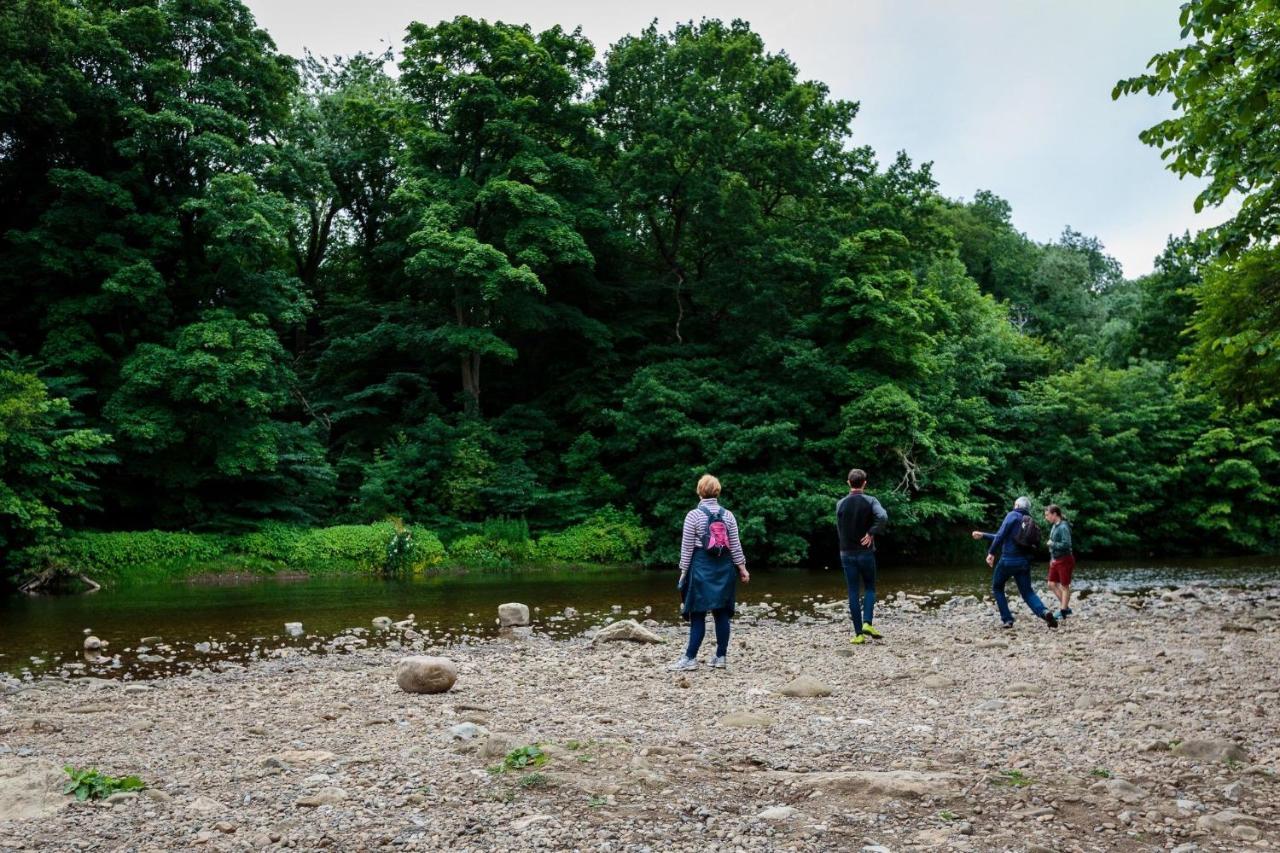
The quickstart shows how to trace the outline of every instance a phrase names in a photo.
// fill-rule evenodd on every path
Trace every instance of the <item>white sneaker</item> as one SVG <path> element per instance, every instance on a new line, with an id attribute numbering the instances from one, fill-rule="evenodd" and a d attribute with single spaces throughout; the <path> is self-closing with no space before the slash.
<path id="1" fill-rule="evenodd" d="M 678 660 L 667 667 L 668 671 L 683 671 L 692 670 L 696 668 L 698 664 L 697 660 L 682 655 Z"/>
<path id="2" fill-rule="evenodd" d="M 725 656 L 716 656 L 709 664 L 711 668 L 726 669 L 727 667 L 727 660 Z"/>

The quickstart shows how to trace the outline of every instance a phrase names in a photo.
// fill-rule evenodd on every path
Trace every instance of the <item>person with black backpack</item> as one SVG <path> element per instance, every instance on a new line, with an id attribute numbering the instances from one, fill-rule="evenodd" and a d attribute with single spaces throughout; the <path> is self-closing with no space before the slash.
<path id="1" fill-rule="evenodd" d="M 836 504 L 836 520 L 841 562 L 847 585 L 849 612 L 855 628 L 851 643 L 855 645 L 865 644 L 869 638 L 880 639 L 883 635 L 873 626 L 876 570 L 875 537 L 883 531 L 888 521 L 888 514 L 876 498 L 865 493 L 868 478 L 865 471 L 855 468 L 850 471 L 847 478 L 850 491 Z M 860 584 L 863 589 L 861 600 L 859 594 Z"/>
<path id="2" fill-rule="evenodd" d="M 1031 504 L 1029 497 L 1020 496 L 1015 501 L 1013 510 L 1007 515 L 996 533 L 989 533 L 976 530 L 972 533 L 973 538 L 991 540 L 986 560 L 989 567 L 993 567 L 992 592 L 997 604 L 1004 628 L 1012 628 L 1014 620 L 1009 608 L 1005 592 L 1006 583 L 1012 577 L 1026 605 L 1051 628 L 1057 628 L 1057 619 L 1033 591 L 1030 576 L 1031 561 L 1041 544 L 1041 532 L 1030 512 Z"/>

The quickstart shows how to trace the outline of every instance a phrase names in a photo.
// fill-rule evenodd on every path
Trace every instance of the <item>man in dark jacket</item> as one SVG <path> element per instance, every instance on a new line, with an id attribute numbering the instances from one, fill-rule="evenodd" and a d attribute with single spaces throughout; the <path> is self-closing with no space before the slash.
<path id="1" fill-rule="evenodd" d="M 993 567 L 992 593 L 996 601 L 1004 628 L 1012 628 L 1014 619 L 1009 609 L 1005 591 L 1008 579 L 1013 578 L 1024 601 L 1036 616 L 1044 620 L 1049 627 L 1057 628 L 1057 620 L 1031 588 L 1030 563 L 1036 546 L 1032 544 L 1021 545 L 1015 536 L 1027 518 L 1029 520 L 1031 503 L 1028 497 L 1023 496 L 1016 499 L 1013 510 L 1006 516 L 996 533 L 988 533 L 976 530 L 972 532 L 973 539 L 987 539 L 991 541 L 986 560 L 988 566 Z"/>
<path id="2" fill-rule="evenodd" d="M 876 564 L 874 538 L 886 527 L 888 515 L 876 498 L 864 493 L 868 477 L 864 471 L 854 468 L 848 475 L 849 493 L 836 505 L 836 519 L 842 567 L 847 581 L 849 611 L 856 631 L 850 641 L 854 644 L 864 644 L 868 637 L 879 638 L 883 635 L 872 625 L 874 613 Z M 859 599 L 859 586 L 860 580 L 864 591 L 861 603 Z"/>

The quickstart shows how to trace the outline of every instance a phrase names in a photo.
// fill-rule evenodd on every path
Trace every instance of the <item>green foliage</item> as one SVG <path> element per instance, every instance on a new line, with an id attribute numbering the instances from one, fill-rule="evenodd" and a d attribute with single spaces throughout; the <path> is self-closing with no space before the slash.
<path id="1" fill-rule="evenodd" d="M 50 544 L 62 530 L 63 513 L 94 506 L 96 467 L 114 459 L 106 450 L 111 438 L 96 430 L 78 427 L 68 399 L 51 396 L 44 382 L 19 359 L 5 357 L 0 363 L 0 555 L 0 584 L 10 571 L 21 569 L 39 557 L 38 550 Z"/>
<path id="2" fill-rule="evenodd" d="M 1171 150 L 1175 170 L 1209 177 L 1208 204 L 1244 188 L 1242 214 L 1222 232 L 1173 240 L 1151 276 L 1127 282 L 1099 239 L 1069 229 L 1045 245 L 1017 231 L 1009 203 L 984 190 L 966 202 L 941 198 L 930 170 L 903 154 L 882 164 L 853 135 L 857 104 L 836 99 L 741 21 L 707 20 L 627 35 L 600 57 L 581 33 L 459 18 L 410 25 L 403 50 L 297 62 L 279 54 L 240 0 L 152 3 L 15 0 L 0 16 L 0 343 L 27 359 L 0 376 L 0 542 L 10 563 L 63 554 L 98 574 L 171 577 L 216 567 L 417 573 L 448 562 L 484 567 L 671 560 L 700 473 L 720 475 L 752 563 L 830 563 L 831 510 L 849 466 L 863 467 L 894 521 L 880 543 L 886 556 L 954 553 L 959 534 L 1025 490 L 1070 508 L 1084 553 L 1275 548 L 1277 357 L 1274 132 L 1257 92 L 1274 90 L 1276 23 L 1261 1 L 1191 0 L 1183 14 L 1191 42 L 1119 89 L 1174 93 L 1180 112 L 1145 137 Z M 76 536 L 59 547 L 58 526 L 200 532 Z"/>
<path id="3" fill-rule="evenodd" d="M 639 561 L 649 540 L 649 532 L 643 527 L 639 517 L 631 513 L 610 511 L 597 513 L 587 520 L 562 531 L 544 534 L 536 541 L 532 553 L 539 561 L 568 563 L 619 563 Z"/>
<path id="4" fill-rule="evenodd" d="M 1021 788 L 1032 784 L 1032 779 L 1019 770 L 1004 770 L 992 779 L 993 784 L 999 786 Z"/>
<path id="5" fill-rule="evenodd" d="M 548 757 L 537 744 L 519 747 L 510 751 L 503 759 L 502 766 L 505 770 L 520 770 L 539 767 L 547 762 Z"/>
<path id="6" fill-rule="evenodd" d="M 63 769 L 70 778 L 63 793 L 74 794 L 77 801 L 102 800 L 117 792 L 140 791 L 148 786 L 137 776 L 113 777 L 105 775 L 95 769 L 77 769 L 67 764 Z"/>
<path id="7" fill-rule="evenodd" d="M 549 778 L 546 774 L 536 772 L 523 775 L 518 782 L 522 788 L 529 789 L 543 788 L 548 786 L 550 782 Z"/>

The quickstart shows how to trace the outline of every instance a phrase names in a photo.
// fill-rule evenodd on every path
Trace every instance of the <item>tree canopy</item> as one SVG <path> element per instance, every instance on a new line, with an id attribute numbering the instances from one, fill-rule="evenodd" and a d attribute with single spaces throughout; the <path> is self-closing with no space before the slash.
<path id="1" fill-rule="evenodd" d="M 1128 281 L 1098 238 L 1069 229 L 1045 244 L 1017 231 L 1009 203 L 984 190 L 967 200 L 941 196 L 928 166 L 902 154 L 883 164 L 856 139 L 857 104 L 835 98 L 741 21 L 705 20 L 631 34 L 601 53 L 578 32 L 464 18 L 409 26 L 396 69 L 390 53 L 296 60 L 281 54 L 238 0 L 15 0 L 0 12 L 0 345 L 10 366 L 0 372 L 0 539 L 27 560 L 60 528 L 227 530 L 274 520 L 364 522 L 395 515 L 458 538 L 502 517 L 548 532 L 613 509 L 636 511 L 654 532 L 652 559 L 668 559 L 697 474 L 721 476 L 753 560 L 783 564 L 827 560 L 832 506 L 850 466 L 865 468 L 894 521 L 885 552 L 919 557 L 957 552 L 964 532 L 1024 492 L 1069 508 L 1082 549 L 1096 553 L 1274 549 L 1275 530 L 1264 521 L 1277 499 L 1277 279 L 1265 135 L 1276 131 L 1244 65 L 1229 71 L 1216 59 L 1228 32 L 1267 74 L 1271 17 L 1204 0 L 1186 14 L 1204 55 L 1183 51 L 1120 89 L 1174 92 L 1185 115 L 1147 138 L 1176 148 L 1175 168 L 1215 176 L 1206 203 L 1242 186 L 1252 199 L 1234 226 L 1213 237 L 1173 239 L 1151 275 Z M 1204 110 L 1241 106 L 1231 125 L 1250 140 L 1232 153 Z"/>

